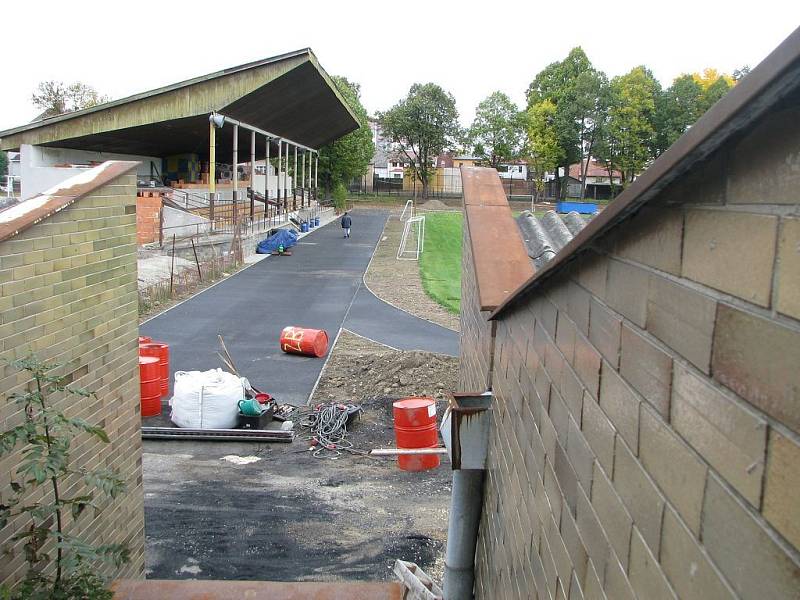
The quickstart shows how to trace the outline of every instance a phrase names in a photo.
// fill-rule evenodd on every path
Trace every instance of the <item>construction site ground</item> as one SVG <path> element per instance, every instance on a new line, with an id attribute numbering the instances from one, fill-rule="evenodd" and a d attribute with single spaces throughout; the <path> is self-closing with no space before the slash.
<path id="1" fill-rule="evenodd" d="M 394 578 L 390 568 L 396 558 L 413 561 L 441 581 L 451 476 L 446 456 L 438 469 L 420 473 L 401 472 L 393 459 L 347 454 L 314 457 L 304 432 L 295 428 L 300 437 L 290 444 L 146 440 L 143 448 L 148 578 L 257 579 L 294 581 L 383 580 Z M 434 395 L 441 416 L 447 392 L 456 386 L 458 333 L 415 317 L 380 301 L 360 282 L 387 218 L 386 211 L 356 211 L 354 215 L 354 237 L 343 241 L 338 226 L 332 224 L 305 240 L 293 257 L 265 261 L 237 273 L 216 286 L 144 324 L 142 333 L 172 340 L 173 370 L 216 368 L 217 333 L 222 333 L 241 373 L 280 399 L 278 389 L 293 389 L 292 404 L 304 404 L 319 376 L 312 402 L 337 401 L 362 404 L 363 416 L 350 429 L 349 438 L 359 450 L 394 446 L 391 406 L 394 399 L 415 395 Z M 332 337 L 344 327 L 327 360 L 276 354 L 278 332 L 284 324 L 313 324 L 292 320 L 317 314 Z M 277 292 L 270 289 L 283 279 L 292 279 Z M 368 340 L 383 337 L 384 345 Z M 377 256 L 371 266 L 382 264 Z"/>

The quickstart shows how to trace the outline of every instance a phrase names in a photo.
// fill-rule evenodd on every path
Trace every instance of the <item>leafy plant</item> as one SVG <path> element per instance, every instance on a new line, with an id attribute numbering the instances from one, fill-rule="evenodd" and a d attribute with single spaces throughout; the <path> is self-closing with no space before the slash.
<path id="1" fill-rule="evenodd" d="M 23 516 L 29 523 L 12 537 L 12 541 L 24 541 L 25 558 L 29 566 L 25 580 L 13 589 L 0 589 L 0 600 L 52 598 L 61 600 L 90 598 L 99 600 L 111 597 L 100 578 L 89 571 L 89 563 L 108 560 L 118 566 L 129 560 L 129 551 L 124 544 L 89 545 L 66 531 L 66 518 L 69 514 L 74 522 L 90 507 L 98 507 L 94 489 L 106 497 L 115 498 L 124 492 L 124 482 L 115 471 L 105 469 L 93 470 L 70 467 L 71 443 L 77 435 L 87 434 L 108 444 L 109 439 L 105 431 L 81 418 L 68 417 L 48 402 L 51 394 L 62 393 L 80 398 L 94 397 L 94 393 L 78 388 L 65 386 L 62 377 L 50 375 L 59 365 L 42 361 L 32 355 L 10 363 L 16 370 L 28 372 L 33 379 L 29 391 L 11 394 L 8 399 L 23 407 L 24 423 L 0 433 L 0 456 L 9 454 L 21 447 L 21 460 L 12 475 L 11 492 L 0 505 L 0 528 L 5 527 L 11 518 Z M 61 491 L 67 487 L 65 479 L 80 477 L 89 491 L 68 497 Z M 35 493 L 41 487 L 45 493 Z M 31 503 L 31 498 L 42 498 Z"/>
<path id="2" fill-rule="evenodd" d="M 335 208 L 338 213 L 344 212 L 346 206 L 347 190 L 342 182 L 337 182 L 334 187 L 332 194 Z"/>

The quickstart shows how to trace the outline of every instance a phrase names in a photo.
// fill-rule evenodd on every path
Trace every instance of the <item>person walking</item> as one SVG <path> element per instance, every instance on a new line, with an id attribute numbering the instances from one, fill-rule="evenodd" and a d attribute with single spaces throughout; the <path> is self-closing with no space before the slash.
<path id="1" fill-rule="evenodd" d="M 341 226 L 344 230 L 344 238 L 350 238 L 350 232 L 352 221 L 351 217 L 349 216 L 348 212 L 345 212 L 341 219 Z"/>

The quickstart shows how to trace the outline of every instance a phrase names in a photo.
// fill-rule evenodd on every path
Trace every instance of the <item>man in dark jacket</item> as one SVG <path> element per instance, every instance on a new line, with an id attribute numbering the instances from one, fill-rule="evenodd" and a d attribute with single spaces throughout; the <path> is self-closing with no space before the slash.
<path id="1" fill-rule="evenodd" d="M 350 235 L 350 230 L 352 221 L 350 216 L 349 216 L 348 212 L 345 212 L 341 219 L 341 226 L 344 230 L 344 237 L 349 239 Z"/>

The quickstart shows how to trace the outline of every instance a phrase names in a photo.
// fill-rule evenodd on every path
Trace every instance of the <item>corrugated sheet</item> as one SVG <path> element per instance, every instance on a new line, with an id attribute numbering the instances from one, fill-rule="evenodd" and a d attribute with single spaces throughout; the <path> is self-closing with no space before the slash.
<path id="1" fill-rule="evenodd" d="M 585 227 L 586 221 L 576 212 L 571 212 L 566 215 L 562 216 L 552 210 L 537 219 L 534 214 L 526 210 L 516 220 L 526 247 L 527 252 L 537 270 L 555 257 L 557 253 L 569 243 L 575 235 Z"/>

